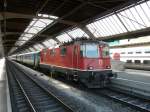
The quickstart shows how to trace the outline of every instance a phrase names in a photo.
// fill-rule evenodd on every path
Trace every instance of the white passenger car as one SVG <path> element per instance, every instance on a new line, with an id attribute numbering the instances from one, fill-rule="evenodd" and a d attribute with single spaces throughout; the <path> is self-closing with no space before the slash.
<path id="1" fill-rule="evenodd" d="M 120 54 L 120 61 L 131 63 L 137 63 L 150 64 L 150 46 L 142 46 L 138 47 L 133 47 L 119 48 L 114 48 L 110 49 L 110 53 L 112 58 L 114 57 L 112 56 L 116 53 Z"/>

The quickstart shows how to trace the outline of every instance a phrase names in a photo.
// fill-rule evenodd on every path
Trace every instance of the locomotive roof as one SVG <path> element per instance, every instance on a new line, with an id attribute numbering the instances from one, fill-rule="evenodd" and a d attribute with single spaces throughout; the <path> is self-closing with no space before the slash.
<path id="1" fill-rule="evenodd" d="M 70 42 L 64 43 L 61 45 L 60 46 L 60 47 L 63 46 L 69 45 L 77 43 L 81 44 L 86 43 L 97 43 L 101 45 L 108 45 L 106 42 L 100 41 L 96 39 L 91 39 L 83 38 L 81 39 L 77 39 Z"/>

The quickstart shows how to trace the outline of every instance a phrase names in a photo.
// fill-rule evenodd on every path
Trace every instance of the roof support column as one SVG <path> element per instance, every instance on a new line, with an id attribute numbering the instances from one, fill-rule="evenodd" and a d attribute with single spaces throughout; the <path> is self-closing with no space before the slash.
<path id="1" fill-rule="evenodd" d="M 1 21 L 0 24 L 0 58 L 4 57 L 4 49 L 2 37 L 1 28 Z"/>

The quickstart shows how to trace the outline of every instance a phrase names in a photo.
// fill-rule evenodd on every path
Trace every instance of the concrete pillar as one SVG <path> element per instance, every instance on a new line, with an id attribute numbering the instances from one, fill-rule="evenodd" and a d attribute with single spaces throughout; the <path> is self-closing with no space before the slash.
<path id="1" fill-rule="evenodd" d="M 1 28 L 1 21 L 0 24 L 0 58 L 4 57 L 4 49 L 2 37 Z"/>

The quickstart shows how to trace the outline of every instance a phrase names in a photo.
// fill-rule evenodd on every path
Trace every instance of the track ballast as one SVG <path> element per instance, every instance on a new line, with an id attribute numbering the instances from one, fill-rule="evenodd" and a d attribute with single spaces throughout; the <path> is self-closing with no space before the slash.
<path id="1" fill-rule="evenodd" d="M 29 76 L 31 74 L 27 74 L 22 71 L 15 65 L 12 62 L 8 61 L 6 63 L 7 68 L 7 72 L 9 81 L 9 86 L 11 94 L 11 96 L 12 108 L 14 112 L 72 112 L 72 109 L 51 93 L 45 88 L 37 82 L 38 81 Z"/>

